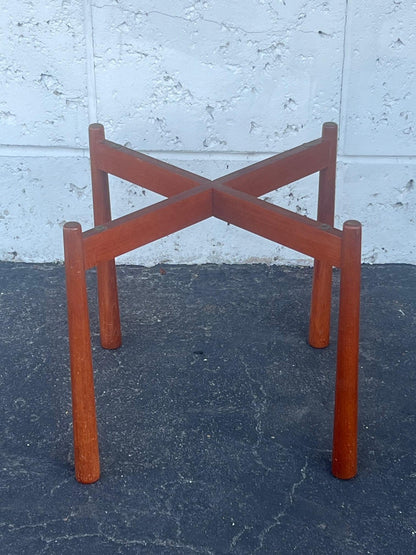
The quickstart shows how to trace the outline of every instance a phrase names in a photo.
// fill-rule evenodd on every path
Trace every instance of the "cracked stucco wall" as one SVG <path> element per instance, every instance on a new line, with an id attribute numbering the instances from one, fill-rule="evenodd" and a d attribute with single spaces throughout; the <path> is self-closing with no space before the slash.
<path id="1" fill-rule="evenodd" d="M 363 221 L 363 261 L 374 263 L 397 262 L 416 263 L 416 52 L 415 48 L 416 4 L 405 0 L 381 0 L 371 5 L 353 0 L 247 0 L 243 2 L 220 0 L 58 0 L 24 0 L 3 6 L 0 21 L 0 55 L 1 85 L 0 106 L 0 258 L 4 260 L 62 261 L 62 223 L 78 219 L 84 228 L 92 227 L 92 215 L 87 137 L 88 124 L 97 120 L 105 125 L 108 138 L 213 179 L 219 176 L 319 136 L 323 121 L 336 121 L 340 126 L 337 190 L 337 226 L 350 217 Z M 306 257 L 223 223 L 212 219 L 121 257 L 120 261 L 140 264 L 226 262 L 308 263 Z M 317 175 L 268 195 L 268 200 L 315 218 Z M 113 178 L 111 185 L 114 217 L 152 203 L 161 197 Z"/>

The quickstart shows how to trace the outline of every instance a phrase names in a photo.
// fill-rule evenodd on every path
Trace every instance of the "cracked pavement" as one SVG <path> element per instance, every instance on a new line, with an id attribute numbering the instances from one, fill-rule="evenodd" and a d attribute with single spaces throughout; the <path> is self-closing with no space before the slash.
<path id="1" fill-rule="evenodd" d="M 0 378 L 2 401 L 0 408 L 0 544 L 2 553 L 71 554 L 151 554 L 392 553 L 416 552 L 416 466 L 414 454 L 415 404 L 415 349 L 416 267 L 404 265 L 363 266 L 362 290 L 359 475 L 351 481 L 337 481 L 330 472 L 336 344 L 337 273 L 334 282 L 334 312 L 330 348 L 315 351 L 306 344 L 312 269 L 261 265 L 161 266 L 150 268 L 120 266 L 118 270 L 123 346 L 115 351 L 104 351 L 99 345 L 94 272 L 88 274 L 94 364 L 102 474 L 100 481 L 87 487 L 74 481 L 71 410 L 64 271 L 61 265 L 0 263 Z"/>

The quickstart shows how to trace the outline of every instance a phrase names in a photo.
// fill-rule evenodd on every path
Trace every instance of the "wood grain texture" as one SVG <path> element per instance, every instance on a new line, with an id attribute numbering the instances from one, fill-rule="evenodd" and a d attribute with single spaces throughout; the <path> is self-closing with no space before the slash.
<path id="1" fill-rule="evenodd" d="M 90 268 L 101 262 L 115 257 L 197 223 L 212 215 L 212 193 L 210 188 L 203 186 L 196 190 L 188 191 L 166 200 L 114 220 L 108 224 L 91 229 L 83 234 L 86 268 Z"/>
<path id="2" fill-rule="evenodd" d="M 64 225 L 64 241 L 67 296 L 72 396 L 73 431 L 74 441 L 75 471 L 77 480 L 83 483 L 92 483 L 99 479 L 100 473 L 93 374 L 88 305 L 81 231 L 81 226 L 73 221 Z"/>
<path id="3" fill-rule="evenodd" d="M 227 187 L 251 194 L 258 197 L 309 175 L 319 171 L 326 167 L 328 163 L 328 143 L 320 138 L 295 148 L 271 157 L 225 176 L 215 181 L 215 183 L 226 185 Z"/>
<path id="4" fill-rule="evenodd" d="M 335 476 L 342 479 L 352 478 L 357 472 L 358 399 L 359 349 L 360 288 L 361 260 L 361 224 L 356 221 L 346 221 L 343 228 L 343 238 L 341 268 L 337 355 L 337 368 L 335 397 L 332 471 Z"/>
<path id="5" fill-rule="evenodd" d="M 97 264 L 97 282 L 100 328 L 100 334 L 101 344 L 104 348 L 113 349 L 120 347 L 122 342 L 118 297 L 115 259 L 110 259 Z M 93 197 L 94 221 L 95 226 L 105 225 L 111 221 L 111 211 L 108 174 L 97 167 L 96 160 L 96 151 L 97 145 L 104 140 L 104 127 L 98 124 L 89 126 L 89 134 L 91 161 L 91 177 Z"/>
<path id="6" fill-rule="evenodd" d="M 339 266 L 341 258 L 341 232 L 328 226 L 323 226 L 315 221 L 282 208 L 263 201 L 241 192 L 232 190 L 219 185 L 214 188 L 214 197 L 213 201 L 214 211 L 213 215 L 227 222 L 315 258 L 323 260 L 332 265 Z"/>
<path id="7" fill-rule="evenodd" d="M 105 140 L 96 145 L 95 154 L 95 163 L 98 168 L 107 173 L 111 174 L 159 194 L 168 198 L 206 183 L 210 181 L 202 177 L 164 162 L 109 141 Z"/>
<path id="8" fill-rule="evenodd" d="M 107 348 L 117 348 L 121 342 L 115 263 L 115 257 L 185 228 L 212 216 L 314 258 L 315 262 L 309 337 L 310 345 L 317 347 L 327 346 L 329 339 L 331 300 L 332 266 L 341 267 L 341 276 L 333 450 L 333 475 L 345 479 L 355 476 L 357 465 L 358 350 L 359 332 L 361 225 L 354 221 L 345 222 L 343 232 L 333 227 L 334 215 L 337 127 L 327 122 L 323 127 L 321 138 L 219 179 L 211 181 L 105 140 L 103 127 L 97 124 L 90 126 L 91 162 L 95 227 L 82 233 L 79 223 L 69 223 L 64 227 L 73 404 L 75 460 L 77 480 L 88 483 L 99 478 L 99 467 L 92 364 L 85 271 L 97 265 L 101 335 L 102 345 Z M 263 194 L 317 171 L 320 171 L 317 221 L 256 198 Z M 108 183 L 108 172 L 168 197 L 160 202 L 112 221 Z"/>
<path id="9" fill-rule="evenodd" d="M 309 333 L 309 344 L 316 348 L 323 348 L 328 346 L 330 338 L 331 305 L 332 289 L 332 265 L 322 260 L 316 259 L 314 263 L 314 269 L 311 302 Z M 334 226 L 335 196 L 336 162 L 337 158 L 337 140 L 338 126 L 333 123 L 324 123 L 322 130 L 322 137 L 328 145 L 328 160 L 327 167 L 320 171 L 319 184 L 317 220 L 330 226 Z"/>

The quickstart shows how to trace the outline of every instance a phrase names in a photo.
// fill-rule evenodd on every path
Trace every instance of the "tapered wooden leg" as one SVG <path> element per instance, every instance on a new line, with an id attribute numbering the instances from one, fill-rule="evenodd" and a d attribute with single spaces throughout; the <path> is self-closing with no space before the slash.
<path id="1" fill-rule="evenodd" d="M 315 348 L 325 348 L 329 345 L 330 331 L 331 302 L 332 290 L 332 267 L 326 263 L 316 260 L 314 264 L 314 272 L 312 290 L 309 335 L 309 344 Z"/>
<path id="2" fill-rule="evenodd" d="M 354 221 L 348 221 L 344 223 L 342 247 L 338 338 L 337 353 L 337 366 L 335 400 L 332 470 L 334 476 L 343 479 L 353 478 L 357 471 L 358 400 L 359 337 L 360 289 L 361 251 L 361 223 Z"/>
<path id="3" fill-rule="evenodd" d="M 101 344 L 103 348 L 110 349 L 115 349 L 121 346 L 122 342 L 118 297 L 116 271 L 114 259 L 109 261 L 101 263 L 97 265 L 97 278 L 99 306 L 100 332 Z"/>
<path id="4" fill-rule="evenodd" d="M 64 225 L 64 241 L 67 296 L 70 357 L 72 392 L 73 428 L 74 442 L 75 468 L 76 479 L 83 483 L 92 483 L 99 479 L 100 471 L 96 417 L 91 346 L 87 294 L 84 264 L 81 225 L 75 222 L 71 222 Z"/>
<path id="5" fill-rule="evenodd" d="M 309 335 L 309 341 L 310 345 L 316 348 L 323 348 L 329 345 L 330 329 L 331 301 L 332 285 L 332 266 L 322 261 L 315 260 L 311 304 Z M 330 161 L 327 168 L 321 171 L 319 181 L 318 212 L 318 221 L 325 225 L 334 226 L 335 191 L 336 164 L 337 142 L 337 125 L 333 123 L 324 123 L 322 130 L 322 138 L 328 142 L 329 154 Z"/>
<path id="6" fill-rule="evenodd" d="M 114 259 L 97 264 L 97 272 L 98 294 L 101 344 L 104 348 L 113 349 L 120 347 L 122 342 L 118 298 L 116 271 Z M 93 192 L 94 220 L 95 226 L 103 225 L 111 221 L 111 211 L 108 178 L 108 174 L 100 170 L 96 167 L 94 161 L 96 144 L 105 139 L 103 126 L 99 124 L 93 124 L 89 126 L 90 146 L 92 188 Z"/>

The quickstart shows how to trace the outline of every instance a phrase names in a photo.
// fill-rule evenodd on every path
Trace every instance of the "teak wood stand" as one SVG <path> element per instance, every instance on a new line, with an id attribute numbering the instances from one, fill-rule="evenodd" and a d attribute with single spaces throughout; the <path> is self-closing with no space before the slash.
<path id="1" fill-rule="evenodd" d="M 95 123 L 89 127 L 94 215 L 95 227 L 82 233 L 80 223 L 70 222 L 64 225 L 64 240 L 67 292 L 76 480 L 89 484 L 99 479 L 100 471 L 86 281 L 85 271 L 97 266 L 101 344 L 106 349 L 116 349 L 122 344 L 116 278 L 115 257 L 213 216 L 315 258 L 310 319 L 309 344 L 317 348 L 327 347 L 329 340 L 332 275 L 332 267 L 340 267 L 340 291 L 332 465 L 332 472 L 337 478 L 350 479 L 357 473 L 358 362 L 361 248 L 361 224 L 356 221 L 345 221 L 342 231 L 334 228 L 335 177 L 336 169 L 337 126 L 333 123 L 324 123 L 321 138 L 212 181 L 106 140 L 103 126 Z M 320 172 L 317 221 L 297 214 L 256 198 L 315 172 Z M 114 175 L 167 197 L 167 199 L 115 220 L 111 219 L 108 174 Z"/>

